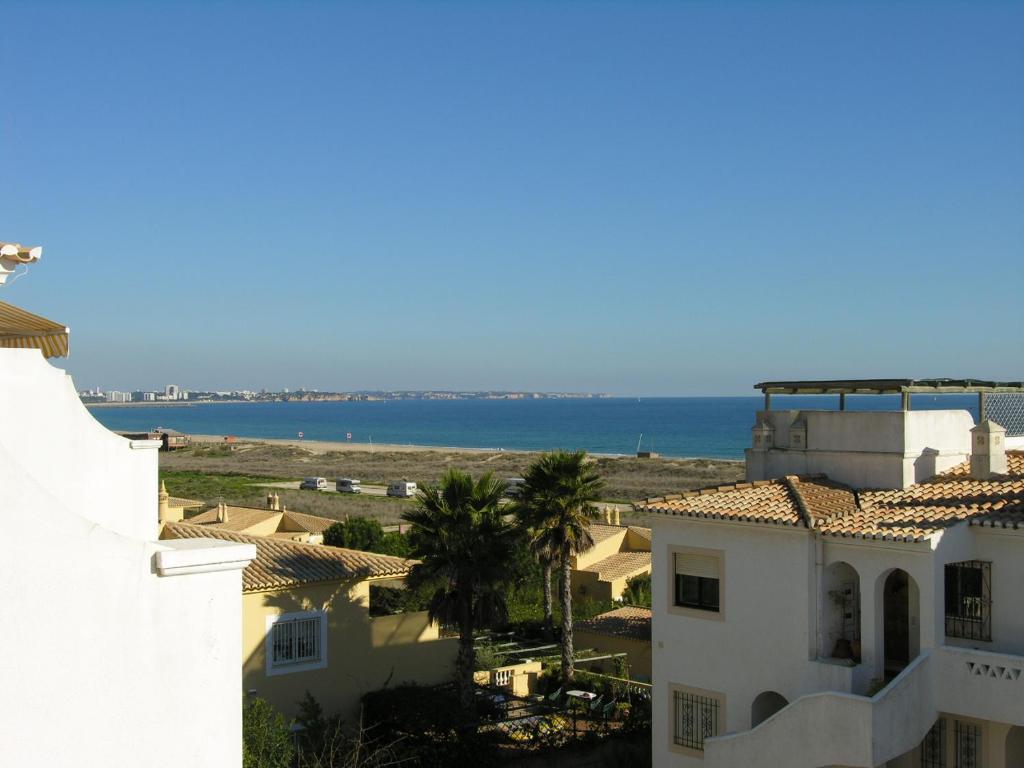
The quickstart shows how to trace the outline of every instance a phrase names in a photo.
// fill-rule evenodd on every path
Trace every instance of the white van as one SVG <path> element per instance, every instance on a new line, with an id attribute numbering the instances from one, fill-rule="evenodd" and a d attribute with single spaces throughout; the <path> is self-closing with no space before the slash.
<path id="1" fill-rule="evenodd" d="M 313 490 L 322 491 L 327 489 L 327 480 L 323 477 L 306 477 L 301 482 L 299 486 L 300 490 Z"/>
<path id="2" fill-rule="evenodd" d="M 350 493 L 357 494 L 361 493 L 360 479 L 340 478 L 336 480 L 336 491 L 339 493 Z"/>
<path id="3" fill-rule="evenodd" d="M 417 492 L 417 484 L 414 482 L 403 481 L 392 481 L 389 485 L 387 491 L 388 496 L 404 498 L 408 498 L 414 496 Z"/>

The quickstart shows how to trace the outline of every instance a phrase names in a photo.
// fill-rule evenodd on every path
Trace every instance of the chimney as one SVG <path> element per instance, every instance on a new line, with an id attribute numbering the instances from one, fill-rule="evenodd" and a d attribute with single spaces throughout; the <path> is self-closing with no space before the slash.
<path id="1" fill-rule="evenodd" d="M 614 508 L 614 525 L 618 526 L 621 525 L 620 516 L 620 512 L 618 508 Z"/>
<path id="2" fill-rule="evenodd" d="M 182 520 L 184 515 L 184 508 L 177 507 L 171 508 L 169 504 L 169 495 L 166 489 L 164 481 L 161 481 L 160 488 L 158 495 L 158 521 L 161 525 L 170 522 L 178 522 Z"/>
<path id="3" fill-rule="evenodd" d="M 767 451 L 774 447 L 774 427 L 765 419 L 759 418 L 752 429 L 752 447 L 754 451 Z"/>
<path id="4" fill-rule="evenodd" d="M 1007 474 L 1007 463 L 1005 441 L 1006 429 L 989 419 L 985 419 L 971 430 L 971 457 L 970 461 L 971 477 L 978 480 L 985 480 L 994 475 Z"/>
<path id="5" fill-rule="evenodd" d="M 606 506 L 604 509 L 604 514 L 605 522 L 608 526 L 612 524 L 612 517 L 611 508 Z"/>
<path id="6" fill-rule="evenodd" d="M 280 511 L 281 509 L 280 496 L 274 491 L 273 498 L 273 505 L 272 509 L 275 511 Z"/>
<path id="7" fill-rule="evenodd" d="M 228 521 L 228 516 L 227 505 L 222 501 L 218 504 L 217 513 L 217 523 L 224 523 Z"/>
<path id="8" fill-rule="evenodd" d="M 268 492 L 266 499 L 266 506 L 268 510 L 274 510 L 274 496 L 273 492 Z"/>

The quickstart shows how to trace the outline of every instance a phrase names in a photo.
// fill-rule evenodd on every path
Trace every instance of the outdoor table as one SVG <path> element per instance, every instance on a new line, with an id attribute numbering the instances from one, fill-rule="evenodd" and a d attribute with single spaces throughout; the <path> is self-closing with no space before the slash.
<path id="1" fill-rule="evenodd" d="M 566 696 L 578 702 L 589 702 L 596 698 L 597 694 L 588 691 L 576 690 L 571 690 L 566 692 Z M 573 736 L 576 737 L 577 733 L 577 718 L 578 704 L 572 705 L 573 717 Z"/>

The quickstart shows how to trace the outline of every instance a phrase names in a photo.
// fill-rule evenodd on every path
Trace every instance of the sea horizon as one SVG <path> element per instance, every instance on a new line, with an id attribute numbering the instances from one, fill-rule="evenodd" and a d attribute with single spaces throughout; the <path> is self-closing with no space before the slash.
<path id="1" fill-rule="evenodd" d="M 297 440 L 344 443 L 413 446 L 449 449 L 540 451 L 556 449 L 581 449 L 597 454 L 631 456 L 638 450 L 655 452 L 666 458 L 742 459 L 756 415 L 763 405 L 762 396 L 693 396 L 687 397 L 643 398 L 404 400 L 299 402 L 213 402 L 149 404 L 105 404 L 89 411 L 103 426 L 116 431 L 147 431 L 160 426 L 191 434 L 236 436 L 241 438 Z M 967 410 L 977 417 L 974 396 L 915 396 L 913 407 L 922 411 L 943 408 Z M 774 398 L 774 409 L 838 409 L 836 396 L 791 396 Z M 848 410 L 899 410 L 898 396 L 848 396 Z"/>

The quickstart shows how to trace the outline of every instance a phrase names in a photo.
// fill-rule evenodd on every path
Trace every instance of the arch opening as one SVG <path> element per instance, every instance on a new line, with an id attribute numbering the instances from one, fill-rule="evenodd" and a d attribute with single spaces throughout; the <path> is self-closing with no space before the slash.
<path id="1" fill-rule="evenodd" d="M 886 682 L 894 678 L 918 655 L 920 646 L 919 635 L 919 595 L 917 585 L 905 570 L 897 568 L 886 574 L 882 589 L 883 663 L 883 675 Z"/>
<path id="2" fill-rule="evenodd" d="M 823 582 L 824 596 L 824 620 L 819 643 L 819 655 L 826 658 L 851 659 L 859 664 L 861 657 L 861 602 L 859 573 L 850 564 L 841 561 L 830 564 L 825 570 Z"/>
<path id="3" fill-rule="evenodd" d="M 751 728 L 755 727 L 788 705 L 788 701 L 779 693 L 772 691 L 765 691 L 758 695 L 753 701 L 751 707 Z"/>

